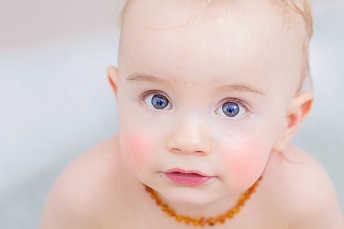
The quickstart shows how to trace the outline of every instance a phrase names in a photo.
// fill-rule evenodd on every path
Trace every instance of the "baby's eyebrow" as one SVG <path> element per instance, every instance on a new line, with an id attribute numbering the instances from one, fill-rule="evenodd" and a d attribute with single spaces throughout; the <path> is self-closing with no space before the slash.
<path id="1" fill-rule="evenodd" d="M 243 91 L 253 93 L 260 95 L 266 95 L 263 91 L 256 88 L 252 86 L 245 84 L 229 84 L 231 85 L 226 85 L 220 86 L 215 90 L 218 91 Z M 169 81 L 152 75 L 150 75 L 139 73 L 133 73 L 128 76 L 127 80 L 134 81 L 144 81 L 148 82 L 161 84 L 164 85 L 169 86 L 171 85 Z"/>
<path id="2" fill-rule="evenodd" d="M 162 84 L 168 86 L 171 84 L 166 80 L 152 75 L 151 75 L 139 73 L 133 73 L 128 76 L 127 80 L 132 81 L 144 81 L 154 83 Z"/>
<path id="3" fill-rule="evenodd" d="M 244 84 L 230 84 L 232 85 L 227 85 L 221 86 L 217 89 L 219 90 L 228 91 L 244 91 L 254 93 L 260 95 L 266 95 L 263 91 L 253 87 L 253 86 L 248 85 Z"/>

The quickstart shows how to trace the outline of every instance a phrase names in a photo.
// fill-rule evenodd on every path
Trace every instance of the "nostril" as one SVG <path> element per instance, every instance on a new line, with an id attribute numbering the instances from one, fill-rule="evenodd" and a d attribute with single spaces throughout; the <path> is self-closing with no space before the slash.
<path id="1" fill-rule="evenodd" d="M 177 148 L 171 148 L 171 151 L 177 153 L 181 152 L 181 150 Z"/>
<path id="2" fill-rule="evenodd" d="M 193 152 L 198 155 L 202 155 L 206 153 L 205 152 L 200 150 L 196 151 Z"/>

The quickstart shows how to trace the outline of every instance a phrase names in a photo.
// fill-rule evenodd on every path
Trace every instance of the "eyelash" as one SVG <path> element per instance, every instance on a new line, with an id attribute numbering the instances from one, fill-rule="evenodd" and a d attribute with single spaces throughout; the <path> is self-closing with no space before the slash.
<path id="1" fill-rule="evenodd" d="M 156 94 L 165 96 L 167 99 L 168 97 L 164 92 L 157 90 L 149 90 L 151 91 L 147 91 L 141 94 L 143 95 L 140 96 L 140 100 L 142 100 L 146 99 L 149 95 Z"/>
<path id="2" fill-rule="evenodd" d="M 161 95 L 167 98 L 171 104 L 171 100 L 164 92 L 157 90 L 149 90 L 151 91 L 147 91 L 141 94 L 139 98 L 139 101 L 144 104 L 145 104 L 144 100 L 148 98 L 147 97 L 154 94 Z"/>
<path id="3" fill-rule="evenodd" d="M 219 103 L 219 104 L 215 110 L 219 109 L 222 106 L 226 103 L 231 102 L 237 103 L 238 104 L 243 107 L 245 111 L 248 114 L 241 115 L 245 117 L 240 117 L 243 118 L 247 118 L 251 112 L 251 110 L 249 106 L 241 100 L 233 98 L 227 98 Z M 153 94 L 161 95 L 167 98 L 172 105 L 171 100 L 164 92 L 157 90 L 149 90 L 151 91 L 147 91 L 141 94 L 139 98 L 139 101 L 145 105 L 148 105 L 143 101 L 149 96 Z M 173 106 L 172 107 L 173 109 Z"/>

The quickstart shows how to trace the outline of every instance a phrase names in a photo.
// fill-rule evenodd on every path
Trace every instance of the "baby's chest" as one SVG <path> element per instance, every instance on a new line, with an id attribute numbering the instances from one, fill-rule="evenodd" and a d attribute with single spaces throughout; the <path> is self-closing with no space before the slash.
<path id="1" fill-rule="evenodd" d="M 147 229 L 145 228 L 154 229 L 183 229 L 200 228 L 200 227 L 196 227 L 190 224 L 188 225 L 181 223 L 173 221 L 165 222 L 161 222 L 159 219 L 154 222 L 145 222 L 135 219 L 131 220 L 126 222 L 122 222 L 122 223 L 113 227 L 109 227 L 108 229 L 118 228 L 129 229 Z M 288 227 L 277 222 L 272 221 L 268 222 L 269 221 L 263 222 L 257 222 L 251 219 L 247 219 L 248 222 L 242 223 L 227 222 L 221 225 L 209 226 L 201 227 L 203 228 L 209 228 L 226 229 L 224 228 L 233 229 L 288 229 Z"/>
<path id="2" fill-rule="evenodd" d="M 141 214 L 133 214 L 131 215 L 129 211 L 124 215 L 117 221 L 117 225 L 110 226 L 105 229 L 121 228 L 130 229 L 147 229 L 145 228 L 154 229 L 184 229 L 199 228 L 201 227 L 196 227 L 191 224 L 186 224 L 183 222 L 178 222 L 173 218 L 161 212 L 163 214 L 155 214 L 158 212 L 147 209 Z M 288 229 L 287 223 L 283 220 L 276 217 L 272 215 L 270 216 L 264 213 L 260 212 L 253 213 L 248 208 L 248 211 L 242 213 L 231 219 L 226 220 L 223 224 L 218 224 L 214 226 L 206 226 L 201 228 L 208 228 L 223 229 L 225 228 L 232 229 Z"/>

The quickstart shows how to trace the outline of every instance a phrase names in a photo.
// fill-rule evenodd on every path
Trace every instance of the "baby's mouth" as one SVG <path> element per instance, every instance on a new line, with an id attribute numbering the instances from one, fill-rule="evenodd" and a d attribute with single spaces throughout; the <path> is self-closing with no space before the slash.
<path id="1" fill-rule="evenodd" d="M 166 176 L 168 178 L 173 182 L 180 185 L 193 186 L 198 186 L 203 184 L 213 178 L 212 176 L 204 175 L 203 173 L 196 171 L 191 171 L 179 169 L 174 169 L 164 172 L 164 173 Z"/>

